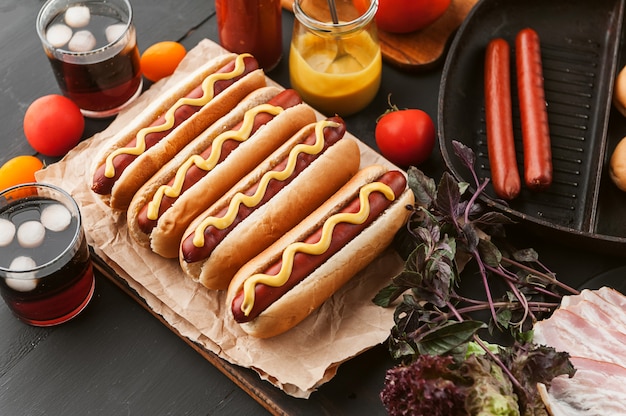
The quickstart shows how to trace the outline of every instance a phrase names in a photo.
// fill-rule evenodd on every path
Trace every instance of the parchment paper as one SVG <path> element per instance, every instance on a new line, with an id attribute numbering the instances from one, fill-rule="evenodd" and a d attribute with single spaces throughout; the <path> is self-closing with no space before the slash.
<path id="1" fill-rule="evenodd" d="M 246 335 L 235 322 L 228 317 L 224 292 L 211 291 L 187 278 L 181 270 L 177 260 L 167 260 L 135 244 L 128 233 L 125 212 L 114 212 L 99 199 L 90 189 L 93 162 L 97 154 L 116 130 L 143 108 L 149 100 L 168 85 L 183 76 L 202 61 L 224 52 L 221 47 L 209 40 L 203 40 L 189 52 L 173 76 L 155 84 L 130 107 L 118 116 L 107 129 L 82 142 L 59 162 L 51 165 L 37 173 L 37 180 L 58 185 L 71 193 L 80 206 L 87 237 L 96 254 L 107 262 L 150 307 L 181 334 L 227 361 L 240 366 L 254 369 L 261 377 L 294 397 L 308 398 L 315 389 L 333 377 L 339 364 L 384 341 L 388 336 L 393 323 L 393 310 L 378 307 L 370 300 L 402 266 L 400 258 L 389 250 L 353 279 L 320 308 L 294 329 L 272 339 L 260 340 Z M 360 141 L 363 167 L 375 162 L 390 164 Z"/>

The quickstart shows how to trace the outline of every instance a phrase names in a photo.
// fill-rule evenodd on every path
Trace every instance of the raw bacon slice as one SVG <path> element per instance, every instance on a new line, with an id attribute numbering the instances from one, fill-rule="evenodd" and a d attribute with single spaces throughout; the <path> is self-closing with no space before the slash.
<path id="1" fill-rule="evenodd" d="M 606 416 L 626 414 L 626 344 L 626 296 L 611 288 L 605 287 L 597 290 L 583 290 L 579 295 L 563 297 L 560 307 L 551 317 L 535 324 L 534 331 L 534 342 L 552 347 L 559 351 L 567 351 L 570 355 L 570 359 L 577 371 L 573 377 L 561 376 L 553 379 L 549 386 L 539 384 L 538 389 L 547 408 L 552 416 Z"/>
<path id="2" fill-rule="evenodd" d="M 552 380 L 549 391 L 543 386 L 539 388 L 543 399 L 549 403 L 550 413 L 555 416 L 600 415 L 606 416 L 613 415 L 623 415 L 626 408 L 626 391 L 623 386 L 626 381 L 626 368 L 614 364 L 586 359 L 578 359 L 576 365 L 577 371 L 574 377 L 560 376 Z"/>
<path id="3" fill-rule="evenodd" d="M 603 298 L 609 302 L 620 308 L 622 312 L 626 310 L 626 297 L 618 291 L 614 289 L 605 286 L 599 289 L 598 289 L 597 293 Z"/>
<path id="4" fill-rule="evenodd" d="M 626 381 L 626 367 L 616 364 L 608 362 L 595 360 L 589 358 L 579 357 L 573 357 L 571 360 L 577 370 L 585 370 L 590 371 L 607 376 L 613 377 L 620 378 Z M 626 390 L 622 384 L 616 386 L 616 383 L 610 383 L 610 387 L 617 387 L 626 394 Z"/>
<path id="5" fill-rule="evenodd" d="M 596 325 L 602 328 L 604 327 L 613 329 L 626 334 L 626 314 L 622 313 L 613 313 L 604 304 L 600 304 L 586 300 L 583 301 L 570 306 L 565 309 Z"/>
<path id="6" fill-rule="evenodd" d="M 534 329 L 534 343 L 552 346 L 559 351 L 567 351 L 572 357 L 583 357 L 606 361 L 626 366 L 626 334 L 608 327 L 600 327 L 592 323 L 567 309 L 560 308 L 555 311 L 551 318 L 537 323 Z"/>
<path id="7" fill-rule="evenodd" d="M 595 291 L 584 289 L 579 295 L 563 297 L 561 304 L 561 309 L 567 309 L 583 301 L 588 301 L 596 304 L 601 307 L 604 311 L 614 316 L 614 318 L 626 323 L 626 316 L 624 313 L 626 310 L 626 297 L 612 288 L 604 287 Z"/>

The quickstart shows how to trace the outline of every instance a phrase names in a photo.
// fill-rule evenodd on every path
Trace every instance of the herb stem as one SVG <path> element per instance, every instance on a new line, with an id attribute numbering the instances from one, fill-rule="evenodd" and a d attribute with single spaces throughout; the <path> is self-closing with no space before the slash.
<path id="1" fill-rule="evenodd" d="M 488 266 L 486 266 L 488 270 L 500 276 L 514 284 L 532 289 L 532 290 L 544 295 L 560 300 L 562 297 L 561 295 L 543 287 L 539 285 L 528 282 L 521 279 L 515 274 L 503 267 L 501 268 L 495 268 Z M 532 269 L 528 268 L 531 272 L 532 275 L 536 276 L 536 273 L 532 273 Z"/>
<path id="2" fill-rule="evenodd" d="M 463 322 L 464 320 L 462 316 L 456 308 L 450 301 L 447 301 L 446 304 L 451 312 L 451 314 L 453 314 L 459 322 Z"/>
<path id="3" fill-rule="evenodd" d="M 475 181 L 478 186 L 476 192 L 471 195 L 469 202 L 465 210 L 464 216 L 464 220 L 466 224 L 470 224 L 470 218 L 469 218 L 471 210 L 480 194 L 482 193 L 489 182 L 489 179 L 487 179 L 481 183 L 479 181 L 475 173 L 476 172 L 472 172 Z"/>
<path id="4" fill-rule="evenodd" d="M 456 308 L 454 314 L 451 310 L 450 312 L 441 314 L 434 322 L 444 321 L 448 320 L 452 317 L 462 316 L 470 313 L 482 311 L 488 309 L 490 305 L 487 301 L 477 302 L 479 301 L 474 301 L 472 305 Z M 537 312 L 550 312 L 559 304 L 546 302 L 529 302 L 527 303 L 529 310 Z M 513 310 L 522 308 L 517 304 L 510 302 L 500 301 L 502 302 L 493 302 L 492 305 L 496 308 L 509 308 Z"/>
<path id="5" fill-rule="evenodd" d="M 485 265 L 482 260 L 476 248 L 473 248 L 473 255 L 477 262 L 479 266 L 481 276 L 490 311 L 495 325 L 499 326 L 497 320 L 497 316 L 495 308 L 493 305 L 493 300 L 490 288 L 488 281 L 487 272 Z"/>
<path id="6" fill-rule="evenodd" d="M 514 260 L 506 257 L 501 258 L 501 263 L 506 263 L 512 265 L 528 272 L 536 276 L 540 277 L 557 286 L 573 294 L 579 294 L 579 291 L 569 286 L 562 282 L 557 279 L 552 275 L 540 272 L 532 268 Z"/>
<path id="7" fill-rule="evenodd" d="M 523 315 L 517 323 L 517 325 L 521 325 L 527 318 L 530 312 L 528 305 L 528 299 L 524 295 L 520 293 L 516 285 L 508 279 L 505 279 L 510 289 L 514 294 L 522 306 L 524 312 Z M 535 319 L 534 315 L 531 314 L 533 322 Z"/>

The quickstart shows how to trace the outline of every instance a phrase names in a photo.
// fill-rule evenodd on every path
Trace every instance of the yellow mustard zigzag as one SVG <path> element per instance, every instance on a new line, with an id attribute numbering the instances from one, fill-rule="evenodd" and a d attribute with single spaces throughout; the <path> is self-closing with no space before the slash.
<path id="1" fill-rule="evenodd" d="M 137 133 L 136 140 L 136 145 L 133 147 L 125 147 L 117 149 L 107 156 L 106 160 L 105 175 L 108 179 L 114 177 L 115 173 L 115 168 L 113 163 L 113 159 L 120 154 L 141 155 L 146 149 L 146 145 L 145 138 L 147 134 L 166 131 L 174 126 L 175 118 L 175 111 L 182 106 L 186 105 L 202 107 L 213 99 L 213 87 L 216 81 L 231 79 L 242 74 L 245 69 L 244 58 L 251 55 L 247 54 L 241 54 L 237 56 L 235 68 L 230 72 L 209 74 L 203 81 L 202 84 L 203 95 L 198 98 L 189 98 L 185 97 L 179 98 L 175 104 L 165 113 L 163 124 L 143 128 Z"/>
<path id="2" fill-rule="evenodd" d="M 361 187 L 359 192 L 360 210 L 355 213 L 337 213 L 328 218 L 323 225 L 321 239 L 315 243 L 294 242 L 287 246 L 283 252 L 281 268 L 277 275 L 256 274 L 249 277 L 244 283 L 244 299 L 241 306 L 241 309 L 247 317 L 253 308 L 255 299 L 255 286 L 258 284 L 263 284 L 274 287 L 279 287 L 285 284 L 292 272 L 296 253 L 300 252 L 306 254 L 319 255 L 325 252 L 330 246 L 332 238 L 332 233 L 335 227 L 340 223 L 361 224 L 366 221 L 370 213 L 369 195 L 374 192 L 381 192 L 388 200 L 392 201 L 396 198 L 393 190 L 386 184 L 379 182 L 372 182 Z"/>
<path id="3" fill-rule="evenodd" d="M 291 176 L 295 170 L 298 155 L 302 153 L 313 154 L 318 154 L 323 150 L 325 141 L 323 130 L 327 127 L 338 127 L 339 123 L 327 120 L 321 120 L 316 123 L 315 130 L 316 140 L 313 145 L 309 145 L 301 143 L 293 147 L 289 153 L 287 165 L 282 171 L 275 171 L 271 170 L 263 174 L 258 187 L 252 196 L 248 196 L 241 192 L 235 194 L 231 200 L 226 214 L 221 218 L 213 216 L 206 217 L 198 226 L 195 230 L 193 242 L 196 247 L 200 247 L 204 246 L 204 232 L 208 227 L 212 225 L 219 229 L 224 229 L 233 223 L 239 210 L 241 204 L 251 207 L 255 206 L 261 201 L 267 190 L 270 180 L 275 179 L 279 181 L 283 181 Z"/>
<path id="4" fill-rule="evenodd" d="M 196 154 L 189 157 L 177 170 L 174 181 L 171 186 L 166 184 L 159 187 L 152 200 L 148 203 L 147 219 L 154 220 L 158 219 L 159 210 L 163 197 L 167 196 L 171 198 L 176 198 L 180 196 L 184 183 L 185 178 L 188 171 L 193 165 L 205 171 L 210 171 L 216 166 L 221 156 L 223 144 L 230 139 L 242 142 L 246 141 L 250 137 L 254 124 L 254 119 L 259 113 L 264 112 L 275 116 L 284 110 L 280 107 L 267 104 L 262 104 L 247 111 L 244 115 L 242 126 L 237 130 L 230 130 L 222 133 L 215 138 L 212 143 L 210 155 L 205 159 L 200 155 Z"/>

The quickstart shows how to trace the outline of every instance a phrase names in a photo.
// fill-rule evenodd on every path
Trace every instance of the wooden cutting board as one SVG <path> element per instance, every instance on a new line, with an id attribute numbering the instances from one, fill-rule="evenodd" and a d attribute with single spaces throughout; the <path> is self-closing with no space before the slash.
<path id="1" fill-rule="evenodd" d="M 405 70 L 413 70 L 428 69 L 439 64 L 445 55 L 445 51 L 452 36 L 461 24 L 472 8 L 480 0 L 452 0 L 450 6 L 443 16 L 427 28 L 408 34 L 395 34 L 378 30 L 383 58 L 388 63 Z M 293 0 L 280 0 L 284 9 L 292 10 Z"/>

